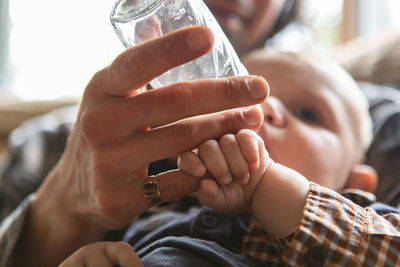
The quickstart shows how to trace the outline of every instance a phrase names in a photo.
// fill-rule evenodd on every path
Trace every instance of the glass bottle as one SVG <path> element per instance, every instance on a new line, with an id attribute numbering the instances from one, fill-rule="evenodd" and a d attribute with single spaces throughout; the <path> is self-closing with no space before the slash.
<path id="1" fill-rule="evenodd" d="M 247 75 L 248 73 L 246 69 L 240 61 L 236 53 L 214 17 L 202 0 L 118 0 L 113 7 L 110 17 L 111 23 L 119 38 L 126 48 L 136 45 L 141 43 L 164 35 L 180 28 L 202 24 L 208 26 L 212 31 L 214 35 L 214 46 L 211 52 L 186 64 L 176 67 L 159 76 L 151 82 L 153 88 L 164 86 L 176 82 L 181 81 L 211 78 L 218 78 L 239 75 Z"/>

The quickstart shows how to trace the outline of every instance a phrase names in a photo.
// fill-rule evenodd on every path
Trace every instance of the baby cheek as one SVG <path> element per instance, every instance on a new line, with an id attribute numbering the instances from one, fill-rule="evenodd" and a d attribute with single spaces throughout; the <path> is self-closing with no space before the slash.
<path id="1" fill-rule="evenodd" d="M 314 146 L 314 152 L 310 159 L 314 161 L 312 165 L 314 170 L 309 171 L 314 173 L 310 176 L 311 180 L 323 186 L 336 190 L 342 187 L 345 180 L 345 173 L 347 168 L 347 164 L 345 159 L 342 154 L 342 149 L 339 142 L 335 139 L 322 140 L 318 145 Z M 318 143 L 317 141 L 314 142 Z"/>
<path id="2" fill-rule="evenodd" d="M 340 156 L 340 149 L 336 138 L 329 134 L 310 132 L 301 136 L 293 146 L 292 152 L 294 156 L 291 160 L 292 169 L 293 168 L 298 171 L 308 179 L 324 186 L 328 186 L 330 187 L 335 183 L 332 178 L 338 176 L 341 172 L 342 166 L 342 160 Z"/>

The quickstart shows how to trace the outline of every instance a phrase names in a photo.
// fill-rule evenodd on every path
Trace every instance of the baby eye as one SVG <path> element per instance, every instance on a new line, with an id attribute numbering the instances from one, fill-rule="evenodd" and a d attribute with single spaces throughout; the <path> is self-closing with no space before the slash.
<path id="1" fill-rule="evenodd" d="M 295 116 L 304 121 L 310 123 L 315 124 L 319 122 L 319 117 L 316 111 L 312 109 L 308 108 L 302 108 L 293 113 Z"/>

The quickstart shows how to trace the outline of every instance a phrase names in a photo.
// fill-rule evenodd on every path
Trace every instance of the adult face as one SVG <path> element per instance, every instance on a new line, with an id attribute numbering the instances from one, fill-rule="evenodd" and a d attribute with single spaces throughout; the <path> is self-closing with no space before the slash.
<path id="1" fill-rule="evenodd" d="M 232 43 L 239 55 L 242 55 L 260 44 L 271 30 L 275 24 L 286 0 L 205 0 L 205 2 L 218 21 L 225 33 Z"/>
<path id="2" fill-rule="evenodd" d="M 359 110 L 348 107 L 351 100 L 347 91 L 358 90 L 353 85 L 342 81 L 342 76 L 335 75 L 334 69 L 321 67 L 317 69 L 301 63 L 285 62 L 278 59 L 274 62 L 255 64 L 246 65 L 252 74 L 262 75 L 267 78 L 271 89 L 270 97 L 262 105 L 264 116 L 264 123 L 259 132 L 272 159 L 299 172 L 312 181 L 335 190 L 341 190 L 346 182 L 349 172 L 355 161 L 357 148 L 356 139 L 353 127 L 362 116 L 358 114 Z"/>

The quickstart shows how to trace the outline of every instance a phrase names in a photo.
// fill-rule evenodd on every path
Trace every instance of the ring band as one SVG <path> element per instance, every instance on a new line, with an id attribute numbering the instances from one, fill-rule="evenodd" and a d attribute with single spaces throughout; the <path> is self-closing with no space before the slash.
<path id="1" fill-rule="evenodd" d="M 160 190 L 156 176 L 152 175 L 147 178 L 145 178 L 142 187 L 142 193 L 144 197 L 144 198 L 152 200 L 151 201 L 152 206 L 161 202 L 160 191 Z"/>

